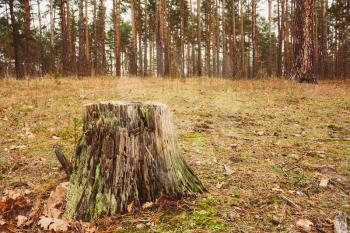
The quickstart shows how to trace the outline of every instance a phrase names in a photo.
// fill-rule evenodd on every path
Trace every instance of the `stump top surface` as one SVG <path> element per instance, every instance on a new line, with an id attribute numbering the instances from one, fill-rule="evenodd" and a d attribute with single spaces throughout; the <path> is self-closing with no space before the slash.
<path id="1" fill-rule="evenodd" d="M 125 100 L 110 100 L 108 101 L 101 101 L 98 103 L 90 103 L 85 105 L 85 107 L 96 105 L 106 105 L 123 106 L 146 106 L 163 107 L 163 108 L 168 106 L 167 105 L 163 103 L 151 101 L 143 101 Z"/>

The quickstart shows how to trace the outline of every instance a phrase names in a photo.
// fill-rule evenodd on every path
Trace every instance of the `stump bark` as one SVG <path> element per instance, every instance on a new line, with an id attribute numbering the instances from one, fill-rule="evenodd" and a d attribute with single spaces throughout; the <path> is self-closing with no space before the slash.
<path id="1" fill-rule="evenodd" d="M 71 218 L 86 220 L 102 215 L 110 215 L 127 212 L 129 208 L 140 209 L 145 202 L 154 202 L 161 197 L 170 197 L 179 199 L 184 196 L 196 193 L 203 193 L 205 189 L 200 181 L 179 154 L 171 120 L 171 115 L 166 105 L 158 103 L 144 103 L 128 101 L 110 101 L 85 106 L 83 132 L 76 149 L 76 159 L 67 198 L 67 204 L 66 215 Z"/>

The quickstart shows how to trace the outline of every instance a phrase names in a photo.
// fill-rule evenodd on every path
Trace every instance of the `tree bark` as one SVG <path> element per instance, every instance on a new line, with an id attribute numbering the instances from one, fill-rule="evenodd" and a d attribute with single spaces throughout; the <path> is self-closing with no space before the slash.
<path id="1" fill-rule="evenodd" d="M 321 75 L 322 77 L 326 77 L 328 72 L 328 68 L 327 70 L 328 65 L 327 61 L 328 59 L 328 55 L 327 51 L 328 47 L 327 39 L 328 31 L 327 21 L 328 5 L 328 0 L 321 0 L 321 42 L 320 61 Z"/>
<path id="2" fill-rule="evenodd" d="M 268 0 L 268 33 L 269 39 L 268 56 L 267 60 L 268 58 L 267 64 L 268 62 L 268 69 L 267 67 L 268 73 L 268 75 L 271 76 L 272 74 L 272 66 L 273 62 L 272 55 L 272 0 Z"/>
<path id="3" fill-rule="evenodd" d="M 296 0 L 295 19 L 295 49 L 293 71 L 290 79 L 302 82 L 317 83 L 313 68 L 314 62 L 313 56 L 314 52 L 313 28 L 314 14 L 314 8 L 315 0 Z"/>
<path id="4" fill-rule="evenodd" d="M 121 61 L 120 57 L 121 49 L 120 30 L 120 0 L 113 0 L 114 6 L 114 48 L 115 64 L 115 68 L 116 76 L 119 77 L 121 76 Z"/>
<path id="5" fill-rule="evenodd" d="M 130 59 L 130 71 L 129 69 L 130 74 L 135 75 L 137 75 L 137 17 L 136 0 L 131 0 L 130 5 L 131 3 L 131 15 L 132 33 L 132 47 Z"/>
<path id="6" fill-rule="evenodd" d="M 44 50 L 42 40 L 43 42 L 42 27 L 41 10 L 40 4 L 40 0 L 37 0 L 38 14 L 38 18 L 39 36 L 39 65 L 39 73 L 40 77 L 44 77 L 43 76 L 45 72 L 44 54 Z"/>
<path id="7" fill-rule="evenodd" d="M 243 1 L 244 0 L 240 0 L 240 32 L 241 40 L 240 38 L 241 62 L 241 76 L 242 78 L 246 77 L 245 57 L 245 41 L 244 26 Z"/>
<path id="8" fill-rule="evenodd" d="M 32 46 L 31 23 L 31 17 L 30 4 L 29 0 L 25 0 L 24 2 L 25 14 L 25 71 L 26 75 L 32 76 L 34 73 L 34 69 L 32 63 L 32 58 L 33 60 L 32 53 Z"/>
<path id="9" fill-rule="evenodd" d="M 11 22 L 12 26 L 12 30 L 13 42 L 14 51 L 15 67 L 16 79 L 22 79 L 24 78 L 24 74 L 22 64 L 21 66 L 20 51 L 20 41 L 19 26 L 15 16 L 14 7 L 14 0 L 9 0 L 8 2 L 9 6 Z"/>
<path id="10" fill-rule="evenodd" d="M 252 64 L 252 74 L 253 78 L 255 78 L 257 74 L 257 68 L 258 70 L 257 63 L 258 56 L 257 39 L 257 34 L 256 15 L 256 0 L 252 0 L 251 5 L 252 3 L 252 48 L 253 52 L 252 59 L 253 59 Z"/>
<path id="11" fill-rule="evenodd" d="M 83 24 L 84 19 L 83 6 L 83 1 L 85 0 L 79 0 L 78 6 L 79 10 L 79 20 L 78 24 L 79 36 L 78 34 L 79 40 L 79 46 L 78 65 L 78 76 L 85 76 L 86 72 L 85 71 L 85 65 L 86 61 L 85 54 L 84 48 L 85 50 L 84 28 L 84 22 Z"/>
<path id="12" fill-rule="evenodd" d="M 50 0 L 50 72 L 56 72 L 55 61 L 55 47 L 54 43 L 55 39 L 54 34 L 55 24 L 54 11 L 54 0 Z"/>
<path id="13" fill-rule="evenodd" d="M 103 215 L 110 215 L 140 209 L 145 202 L 156 202 L 157 198 L 167 197 L 179 199 L 184 196 L 204 192 L 205 188 L 181 156 L 178 151 L 172 125 L 170 113 L 166 105 L 155 103 L 144 103 L 125 101 L 114 101 L 87 105 L 85 109 L 83 132 L 76 149 L 76 160 L 67 197 L 67 205 L 66 216 L 77 219 L 88 220 Z"/>
<path id="14" fill-rule="evenodd" d="M 201 0 L 197 0 L 197 21 L 198 19 L 197 26 L 197 36 L 198 50 L 197 67 L 197 74 L 198 76 L 202 76 L 202 66 L 201 49 L 201 39 L 202 41 L 201 34 L 201 29 L 202 31 L 201 24 L 201 13 L 200 15 Z"/>

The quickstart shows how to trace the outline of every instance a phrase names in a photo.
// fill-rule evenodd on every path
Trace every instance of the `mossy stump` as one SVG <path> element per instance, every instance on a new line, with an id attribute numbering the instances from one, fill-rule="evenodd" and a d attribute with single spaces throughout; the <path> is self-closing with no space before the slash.
<path id="1" fill-rule="evenodd" d="M 71 218 L 86 220 L 103 215 L 110 215 L 127 212 L 131 207 L 135 210 L 141 209 L 142 205 L 147 202 L 154 202 L 161 197 L 180 198 L 197 192 L 202 193 L 205 189 L 200 181 L 179 154 L 171 120 L 171 115 L 166 105 L 158 103 L 144 103 L 128 101 L 110 101 L 85 106 L 83 132 L 76 149 L 76 159 L 67 197 L 67 206 L 66 215 Z"/>

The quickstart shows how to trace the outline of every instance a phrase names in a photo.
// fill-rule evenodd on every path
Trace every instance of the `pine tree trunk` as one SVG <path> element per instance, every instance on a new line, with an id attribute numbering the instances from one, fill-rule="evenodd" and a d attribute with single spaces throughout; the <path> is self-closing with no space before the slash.
<path id="1" fill-rule="evenodd" d="M 283 32 L 284 34 L 284 0 L 278 0 L 278 23 L 278 42 L 277 61 L 277 76 L 281 77 L 283 75 L 282 58 L 283 54 L 282 54 L 284 39 Z"/>
<path id="2" fill-rule="evenodd" d="M 42 25 L 41 13 L 40 0 L 37 0 L 38 15 L 38 19 L 39 35 L 39 73 L 40 77 L 44 77 L 43 76 L 45 72 L 44 54 L 43 42 Z"/>
<path id="3" fill-rule="evenodd" d="M 327 36 L 328 32 L 327 21 L 328 1 L 326 0 L 321 0 L 321 43 L 320 60 L 321 76 L 323 77 L 327 76 L 328 71 L 327 67 L 328 67 L 327 59 L 328 57 L 327 48 Z"/>
<path id="4" fill-rule="evenodd" d="M 313 71 L 314 59 L 313 59 L 314 47 L 313 33 L 314 9 L 315 0 L 296 0 L 295 19 L 295 48 L 293 72 L 292 71 L 291 79 L 296 80 L 300 82 L 304 82 L 315 83 L 317 82 Z"/>
<path id="5" fill-rule="evenodd" d="M 131 14 L 132 32 L 132 46 L 130 64 L 130 74 L 135 75 L 137 75 L 137 17 L 136 0 L 131 0 Z"/>
<path id="6" fill-rule="evenodd" d="M 32 76 L 34 73 L 34 69 L 32 65 L 32 58 L 33 60 L 32 53 L 32 37 L 30 27 L 31 29 L 31 19 L 30 4 L 29 0 L 25 0 L 24 2 L 25 14 L 25 71 L 26 75 Z"/>
<path id="7" fill-rule="evenodd" d="M 113 101 L 87 105 L 84 114 L 84 122 L 83 133 L 76 148 L 76 160 L 67 197 L 67 216 L 77 219 L 88 220 L 103 215 L 110 215 L 140 209 L 145 202 L 153 202 L 162 197 L 180 198 L 195 193 L 203 193 L 205 189 L 200 181 L 179 154 L 172 126 L 170 113 L 166 105 L 157 103 L 144 103 L 125 101 Z"/>
<path id="8" fill-rule="evenodd" d="M 121 50 L 120 23 L 120 0 L 113 0 L 114 6 L 114 47 L 115 65 L 115 69 L 116 75 L 117 77 L 121 76 L 121 60 L 120 56 Z"/>
<path id="9" fill-rule="evenodd" d="M 242 78 L 246 77 L 245 57 L 245 41 L 244 26 L 244 22 L 243 5 L 243 0 L 240 0 L 240 35 L 241 39 L 240 40 L 241 64 L 241 76 Z"/>
<path id="10" fill-rule="evenodd" d="M 84 26 L 85 26 L 84 30 L 85 36 L 84 34 L 85 40 L 85 74 L 88 75 L 86 76 L 91 75 L 91 68 L 90 70 L 91 64 L 90 47 L 89 31 L 88 18 L 89 14 L 88 13 L 88 0 L 85 0 L 85 15 Z"/>
<path id="11" fill-rule="evenodd" d="M 55 54 L 54 37 L 55 22 L 54 13 L 54 0 L 50 0 L 50 72 L 52 72 L 52 73 L 56 71 L 55 62 Z"/>
<path id="12" fill-rule="evenodd" d="M 20 56 L 20 41 L 19 26 L 15 16 L 14 7 L 14 0 L 9 0 L 8 2 L 9 6 L 11 22 L 12 26 L 12 30 L 13 42 L 14 51 L 15 67 L 16 79 L 23 79 L 24 77 L 23 67 L 22 66 Z"/>
<path id="13" fill-rule="evenodd" d="M 235 78 L 237 75 L 237 60 L 238 60 L 236 56 L 237 53 L 235 52 L 237 51 L 236 46 L 236 5 L 235 1 L 232 1 L 232 39 L 231 56 L 231 66 L 232 78 Z"/>
<path id="14" fill-rule="evenodd" d="M 268 33 L 269 39 L 268 56 L 267 60 L 268 58 L 267 64 L 268 62 L 268 75 L 271 76 L 272 74 L 272 63 L 273 65 L 272 58 L 272 0 L 268 0 Z"/>
<path id="15" fill-rule="evenodd" d="M 257 74 L 258 67 L 257 66 L 257 54 L 258 56 L 257 47 L 257 34 L 256 15 L 256 0 L 252 0 L 251 5 L 252 3 L 252 48 L 253 52 L 252 59 L 253 59 L 252 64 L 252 74 L 253 78 L 255 78 Z"/>
<path id="16" fill-rule="evenodd" d="M 85 66 L 84 64 L 86 63 L 85 52 L 85 47 L 84 30 L 83 19 L 84 21 L 83 6 L 83 0 L 79 0 L 78 6 L 79 10 L 79 15 L 78 28 L 79 46 L 78 65 L 78 76 L 85 76 Z"/>
<path id="17" fill-rule="evenodd" d="M 201 39 L 202 41 L 201 34 L 202 29 L 201 26 L 201 13 L 200 15 L 201 0 L 197 0 L 197 21 L 198 19 L 197 26 L 197 36 L 198 50 L 197 67 L 197 74 L 198 76 L 202 76 L 202 66 L 201 49 Z"/>
<path id="18" fill-rule="evenodd" d="M 59 3 L 60 14 L 61 38 L 61 71 L 63 76 L 69 75 L 68 74 L 68 68 L 69 64 L 68 59 L 69 57 L 67 51 L 68 53 L 67 44 L 67 30 L 66 15 L 65 2 L 64 0 L 60 0 Z"/>

